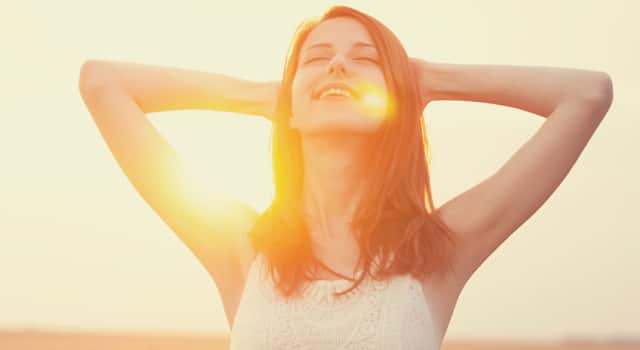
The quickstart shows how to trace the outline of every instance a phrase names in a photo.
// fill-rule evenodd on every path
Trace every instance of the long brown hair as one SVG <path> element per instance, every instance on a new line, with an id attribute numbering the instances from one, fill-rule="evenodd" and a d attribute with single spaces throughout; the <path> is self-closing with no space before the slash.
<path id="1" fill-rule="evenodd" d="M 434 207 L 431 191 L 428 162 L 428 145 L 415 75 L 408 56 L 398 38 L 384 25 L 374 18 L 350 7 L 335 5 L 318 18 L 304 21 L 297 29 L 288 51 L 272 130 L 272 159 L 274 175 L 275 196 L 270 206 L 257 220 L 250 234 L 254 250 L 267 256 L 270 274 L 282 296 L 289 297 L 300 293 L 300 289 L 309 278 L 308 272 L 319 265 L 312 253 L 309 232 L 302 214 L 303 163 L 300 132 L 288 127 L 288 121 L 291 116 L 291 88 L 298 64 L 300 50 L 309 33 L 323 20 L 346 16 L 359 21 L 368 31 L 380 53 L 381 65 L 390 96 L 388 115 L 375 137 L 370 163 L 367 190 L 355 214 L 352 229 L 356 234 L 361 253 L 360 262 L 363 272 L 349 289 L 335 295 L 345 294 L 357 287 L 368 274 L 379 280 L 408 273 L 417 278 L 423 278 L 444 267 L 448 267 L 455 240 L 451 230 L 433 213 Z M 378 259 L 375 274 L 371 274 L 374 259 Z"/>

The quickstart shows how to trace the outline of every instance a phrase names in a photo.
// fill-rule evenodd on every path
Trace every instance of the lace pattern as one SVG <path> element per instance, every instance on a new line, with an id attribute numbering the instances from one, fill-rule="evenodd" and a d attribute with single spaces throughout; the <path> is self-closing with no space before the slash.
<path id="1" fill-rule="evenodd" d="M 344 295 L 337 297 L 333 293 L 345 290 L 353 283 L 348 280 L 320 280 L 309 282 L 303 290 L 302 297 L 286 300 L 279 295 L 267 272 L 265 257 L 258 255 L 252 264 L 231 333 L 231 349 L 281 349 L 304 350 L 329 349 L 439 349 L 439 343 L 433 334 L 433 327 L 428 307 L 425 302 L 420 283 L 409 276 L 401 276 L 385 281 L 379 281 L 368 277 L 355 289 Z"/>

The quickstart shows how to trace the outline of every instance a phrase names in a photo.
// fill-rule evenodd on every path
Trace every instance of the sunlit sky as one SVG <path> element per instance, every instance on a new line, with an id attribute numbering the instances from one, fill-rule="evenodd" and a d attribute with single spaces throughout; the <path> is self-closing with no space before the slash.
<path id="1" fill-rule="evenodd" d="M 215 284 L 186 247 L 139 196 L 118 167 L 81 100 L 77 87 L 79 68 L 87 58 L 122 60 L 212 71 L 258 81 L 279 79 L 290 39 L 297 24 L 337 3 L 320 1 L 108 1 L 9 1 L 0 15 L 0 97 L 0 157 L 0 327 L 80 328 L 84 329 L 195 332 L 225 332 L 229 331 Z M 434 62 L 557 66 L 607 71 L 613 79 L 615 95 L 611 109 L 567 178 L 548 202 L 483 264 L 463 290 L 448 331 L 448 337 L 548 339 L 565 336 L 593 336 L 640 335 L 640 266 L 638 217 L 640 189 L 639 142 L 640 49 L 639 1 L 601 1 L 385 1 L 343 1 L 382 20 L 399 36 L 410 55 Z M 272 196 L 268 123 L 255 117 L 208 111 L 178 111 L 148 115 L 211 191 L 223 190 L 263 211 Z M 516 109 L 480 103 L 446 101 L 431 103 L 424 112 L 432 148 L 432 181 L 437 205 L 493 174 L 536 130 L 544 119 Z"/>

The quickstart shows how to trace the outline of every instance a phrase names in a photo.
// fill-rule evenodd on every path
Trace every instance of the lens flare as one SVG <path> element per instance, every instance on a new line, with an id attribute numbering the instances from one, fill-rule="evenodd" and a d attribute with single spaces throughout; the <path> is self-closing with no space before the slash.
<path id="1" fill-rule="evenodd" d="M 357 89 L 360 94 L 359 105 L 363 110 L 367 116 L 380 120 L 383 120 L 388 117 L 387 112 L 391 102 L 390 98 L 382 88 L 365 82 L 363 82 L 358 85 Z"/>
<path id="2" fill-rule="evenodd" d="M 219 210 L 229 205 L 233 202 L 233 192 L 221 181 L 212 181 L 216 177 L 209 174 L 201 167 L 197 167 L 185 162 L 184 162 L 175 170 L 174 179 L 176 186 L 183 195 L 183 199 L 187 202 L 180 205 L 187 205 L 191 211 L 206 213 Z"/>

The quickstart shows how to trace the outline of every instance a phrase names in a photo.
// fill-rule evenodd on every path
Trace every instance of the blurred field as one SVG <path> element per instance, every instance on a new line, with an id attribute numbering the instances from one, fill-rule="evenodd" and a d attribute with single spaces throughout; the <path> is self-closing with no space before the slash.
<path id="1" fill-rule="evenodd" d="M 85 333 L 63 332 L 17 331 L 0 331 L 0 350 L 7 350 L 107 350 L 176 350 L 217 350 L 228 349 L 229 343 L 226 336 L 130 334 Z M 584 342 L 569 344 L 543 344 L 472 342 L 445 342 L 441 350 L 566 350 L 640 350 L 640 343 L 630 344 L 599 344 Z"/>

